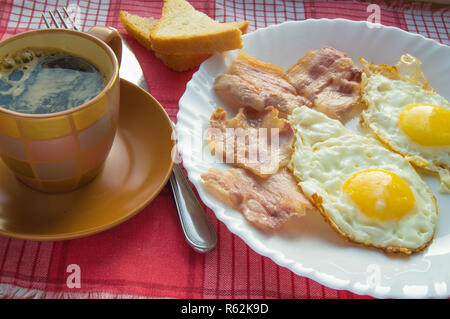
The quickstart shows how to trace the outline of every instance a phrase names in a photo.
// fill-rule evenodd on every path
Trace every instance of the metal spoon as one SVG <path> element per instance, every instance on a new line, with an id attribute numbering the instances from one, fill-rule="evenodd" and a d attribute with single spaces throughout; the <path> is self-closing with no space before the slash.
<path id="1" fill-rule="evenodd" d="M 204 210 L 190 186 L 188 181 L 179 165 L 175 164 L 169 180 L 176 205 L 183 232 L 187 242 L 191 245 L 193 249 L 201 253 L 205 253 L 211 250 L 216 246 L 217 240 L 217 236 L 215 231 Z M 122 53 L 122 58 L 120 72 L 120 77 L 125 79 L 139 86 L 148 92 L 148 88 L 140 65 L 135 55 L 132 51 L 127 42 L 123 38 Z"/>

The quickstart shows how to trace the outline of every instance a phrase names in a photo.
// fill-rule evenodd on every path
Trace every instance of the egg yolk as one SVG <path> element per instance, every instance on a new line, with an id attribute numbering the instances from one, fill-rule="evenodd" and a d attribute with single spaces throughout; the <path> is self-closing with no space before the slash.
<path id="1" fill-rule="evenodd" d="M 391 172 L 375 169 L 370 169 L 355 173 L 344 183 L 343 190 L 359 208 L 359 210 L 369 218 L 381 221 L 392 220 L 399 220 L 413 209 L 415 202 L 414 194 L 406 182 L 399 176 Z"/>
<path id="2" fill-rule="evenodd" d="M 450 145 L 450 110 L 443 107 L 431 104 L 411 104 L 401 111 L 399 118 L 399 126 L 405 134 L 415 142 L 425 146 L 445 146 Z"/>

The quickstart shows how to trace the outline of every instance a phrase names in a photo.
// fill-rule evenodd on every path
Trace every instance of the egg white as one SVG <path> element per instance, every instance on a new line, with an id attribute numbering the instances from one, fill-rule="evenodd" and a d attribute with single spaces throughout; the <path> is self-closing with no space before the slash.
<path id="1" fill-rule="evenodd" d="M 428 103 L 450 109 L 450 103 L 443 97 L 432 90 L 428 90 L 414 82 L 400 79 L 396 80 L 392 79 L 380 74 L 375 74 L 368 76 L 363 72 L 362 79 L 362 98 L 368 108 L 361 113 L 361 124 L 365 127 L 369 128 L 375 135 L 379 139 L 391 149 L 405 156 L 409 161 L 415 165 L 434 172 L 439 173 L 441 182 L 439 191 L 445 193 L 450 193 L 450 146 L 425 146 L 415 142 L 403 133 L 398 123 L 400 114 L 408 105 L 419 103 Z"/>
<path id="2" fill-rule="evenodd" d="M 347 238 L 355 242 L 384 249 L 388 251 L 409 253 L 423 249 L 432 239 L 434 234 L 437 216 L 436 201 L 428 186 L 419 176 L 407 160 L 400 155 L 390 151 L 375 139 L 359 135 L 343 126 L 340 122 L 329 118 L 323 114 L 303 106 L 295 110 L 288 119 L 296 134 L 295 150 L 289 166 L 298 180 L 300 186 L 304 193 L 318 208 L 334 229 Z M 401 177 L 410 186 L 415 198 L 415 206 L 411 212 L 399 220 L 381 221 L 371 219 L 362 213 L 343 190 L 344 183 L 355 173 L 368 169 L 380 169 L 392 172 Z"/>

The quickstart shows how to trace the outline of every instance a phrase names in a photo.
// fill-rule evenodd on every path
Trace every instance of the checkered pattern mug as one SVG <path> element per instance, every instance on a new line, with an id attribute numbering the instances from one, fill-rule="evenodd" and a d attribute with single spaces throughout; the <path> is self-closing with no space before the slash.
<path id="1" fill-rule="evenodd" d="M 119 63 L 121 56 L 121 38 L 116 29 L 105 27 L 95 27 L 86 33 L 62 29 L 43 29 L 21 33 L 0 42 L 0 57 L 28 47 L 58 48 L 94 63 L 106 77 L 106 84 L 96 97 L 79 106 L 63 111 L 45 114 L 26 114 L 0 108 L 0 155 L 3 161 L 12 171 L 20 181 L 37 190 L 53 193 L 73 190 L 91 181 L 101 170 L 114 140 L 118 120 L 120 79 L 119 78 Z"/>

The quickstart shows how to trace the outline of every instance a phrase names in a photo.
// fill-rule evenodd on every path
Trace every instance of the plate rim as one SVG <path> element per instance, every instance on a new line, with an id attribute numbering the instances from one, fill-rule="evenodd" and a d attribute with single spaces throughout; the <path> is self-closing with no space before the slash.
<path id="1" fill-rule="evenodd" d="M 391 26 L 380 24 L 359 20 L 353 20 L 342 18 L 309 18 L 304 20 L 291 21 L 287 21 L 277 24 L 272 24 L 267 26 L 263 28 L 259 28 L 249 33 L 242 36 L 243 38 L 247 37 L 251 34 L 267 29 L 275 27 L 275 28 L 285 24 L 302 24 L 322 22 L 338 22 L 354 24 L 365 25 L 370 28 L 395 29 L 393 30 L 399 31 L 410 36 L 414 36 L 424 39 L 422 40 L 430 41 L 440 46 L 450 49 L 450 46 L 443 44 L 436 40 L 426 37 L 419 33 L 416 33 L 404 30 L 400 28 L 395 26 Z M 202 64 L 206 62 L 205 60 Z"/>
<path id="2" fill-rule="evenodd" d="M 109 223 L 99 226 L 76 232 L 65 233 L 60 235 L 32 235 L 18 232 L 6 231 L 0 228 L 0 235 L 5 237 L 24 240 L 41 241 L 43 242 L 50 241 L 54 242 L 81 238 L 97 234 L 115 227 L 130 219 L 138 214 L 158 196 L 167 183 L 175 163 L 172 155 L 167 171 L 162 179 L 160 184 L 157 189 L 138 205 L 127 213 Z M 121 92 L 123 86 L 128 86 L 139 92 L 136 94 L 145 94 L 151 99 L 154 105 L 160 109 L 167 121 L 168 127 L 170 126 L 172 131 L 172 137 L 174 128 L 170 119 L 167 113 L 160 103 L 148 92 L 126 79 L 120 78 Z M 120 113 L 119 115 L 119 122 L 120 120 Z"/>
<path id="3" fill-rule="evenodd" d="M 271 259 L 274 263 L 291 271 L 297 275 L 309 278 L 327 287 L 338 290 L 347 290 L 355 294 L 371 296 L 377 298 L 414 298 L 405 294 L 401 295 L 390 292 L 386 293 L 377 290 L 372 287 L 368 290 L 354 286 L 358 282 L 350 278 L 345 282 L 331 274 L 321 272 L 304 266 L 296 261 L 291 261 L 283 254 L 273 249 L 242 237 L 240 233 L 239 224 L 226 223 L 226 216 L 223 215 L 224 209 L 216 204 L 220 202 L 210 196 L 201 196 L 205 191 L 199 180 L 194 177 L 193 160 L 185 162 L 183 158 L 183 165 L 187 171 L 189 180 L 194 184 L 198 191 L 199 195 L 206 206 L 212 210 L 217 218 L 235 235 L 245 242 L 250 248 L 260 255 Z M 340 18 L 333 19 L 325 18 L 319 19 L 310 19 L 298 21 L 286 21 L 282 23 L 270 25 L 263 28 L 259 28 L 252 32 L 243 36 L 243 38 L 247 37 L 254 33 L 276 28 L 286 24 L 305 24 L 320 23 L 324 22 L 329 23 L 343 23 L 352 24 L 360 26 L 373 27 L 378 26 L 383 29 L 389 29 L 407 36 L 426 41 L 450 51 L 450 46 L 446 45 L 417 33 L 409 32 L 397 27 L 374 24 L 366 21 L 357 21 Z M 191 80 L 187 83 L 185 91 L 179 101 L 179 111 L 177 114 L 177 120 L 176 129 L 178 130 L 184 121 L 180 116 L 184 97 L 188 89 L 189 82 L 193 80 L 198 73 L 212 57 L 202 63 L 197 71 L 192 76 Z M 428 291 L 424 297 L 443 297 L 432 292 Z M 182 146 L 179 150 L 181 157 L 184 158 L 184 149 Z M 332 277 L 339 280 L 333 282 L 325 277 Z M 445 293 L 450 297 L 450 290 Z M 427 287 L 431 286 L 430 282 L 427 282 Z"/>

